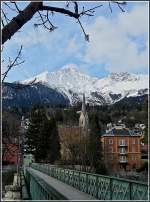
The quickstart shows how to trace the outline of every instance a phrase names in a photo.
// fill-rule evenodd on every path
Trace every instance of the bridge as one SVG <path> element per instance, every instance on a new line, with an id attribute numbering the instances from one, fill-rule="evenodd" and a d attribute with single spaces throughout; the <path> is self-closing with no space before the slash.
<path id="1" fill-rule="evenodd" d="M 40 200 L 144 200 L 144 201 L 148 200 L 148 185 L 145 183 L 113 177 L 83 172 L 75 170 L 67 169 L 46 164 L 40 164 L 34 163 L 29 167 L 24 167 L 24 172 L 25 182 L 28 190 L 24 190 L 23 199 Z M 27 192 L 30 194 L 27 196 Z"/>

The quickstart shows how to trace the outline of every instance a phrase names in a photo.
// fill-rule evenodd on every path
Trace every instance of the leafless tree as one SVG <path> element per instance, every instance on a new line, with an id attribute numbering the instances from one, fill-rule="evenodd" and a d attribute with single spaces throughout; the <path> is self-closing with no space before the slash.
<path id="1" fill-rule="evenodd" d="M 81 22 L 81 18 L 84 16 L 90 16 L 88 17 L 94 16 L 95 10 L 103 6 L 102 1 L 101 4 L 95 7 L 88 9 L 82 8 L 79 6 L 79 2 L 75 1 L 67 1 L 64 8 L 63 6 L 62 8 L 52 6 L 50 1 L 46 3 L 43 1 L 35 2 L 31 2 L 27 4 L 27 6 L 22 9 L 20 9 L 20 2 L 14 1 L 3 1 L 2 3 L 1 14 L 2 18 L 1 22 L 2 26 L 2 43 L 3 45 L 6 41 L 11 39 L 13 35 L 21 29 L 26 23 L 32 19 L 35 14 L 37 14 L 36 19 L 37 22 L 34 23 L 34 26 L 37 27 L 41 26 L 47 30 L 47 31 L 51 32 L 58 28 L 57 26 L 53 25 L 51 18 L 56 13 L 60 13 L 69 17 L 75 18 L 80 26 L 83 33 L 86 41 L 89 41 L 89 34 L 86 33 L 84 28 Z M 14 67 L 23 63 L 25 62 L 23 61 L 19 61 L 22 49 L 22 45 L 18 53 L 18 54 L 14 60 L 9 59 L 9 63 L 7 66 L 7 70 L 3 73 L 3 77 L 2 82 L 4 82 L 5 78 L 6 78 L 9 71 Z M 112 13 L 112 4 L 116 4 L 121 11 L 124 12 L 124 9 L 121 7 L 127 3 L 123 1 L 108 1 L 110 10 Z M 14 17 L 10 17 L 8 13 L 12 12 Z M 73 10 L 70 5 L 74 5 Z M 32 80 L 31 84 L 35 82 L 33 81 Z"/>
<path id="2" fill-rule="evenodd" d="M 87 10 L 83 7 L 81 8 L 79 7 L 79 3 L 75 1 L 68 1 L 66 4 L 66 8 L 55 7 L 50 5 L 50 1 L 48 6 L 44 1 L 38 2 L 32 2 L 30 3 L 22 10 L 19 9 L 19 2 L 13 1 L 9 1 L 11 2 L 3 2 L 4 5 L 12 11 L 16 13 L 17 13 L 17 15 L 11 19 L 9 19 L 7 14 L 2 7 L 2 27 L 3 25 L 2 32 L 2 44 L 3 44 L 9 39 L 25 24 L 32 19 L 32 18 L 36 13 L 38 14 L 37 18 L 38 22 L 34 24 L 37 28 L 37 26 L 42 26 L 49 31 L 54 31 L 57 27 L 58 26 L 54 26 L 50 18 L 51 14 L 53 17 L 54 13 L 61 13 L 77 20 L 85 36 L 85 40 L 89 40 L 89 36 L 85 33 L 84 29 L 81 23 L 81 17 L 84 16 L 93 16 L 96 9 L 102 6 L 104 4 L 100 4 L 100 5 Z M 115 3 L 120 8 L 123 13 L 124 11 L 122 7 L 125 3 L 124 1 L 108 1 L 110 10 L 112 11 L 111 3 Z M 74 8 L 73 10 L 69 8 L 70 4 L 74 4 Z"/>
<path id="3" fill-rule="evenodd" d="M 21 58 L 22 46 L 21 44 L 20 50 L 19 50 L 17 55 L 15 59 L 13 61 L 9 56 L 9 63 L 7 67 L 7 70 L 1 75 L 3 75 L 2 84 L 4 82 L 5 78 L 6 78 L 9 71 L 14 67 L 19 66 L 19 65 L 24 63 L 24 61 L 19 61 L 21 60 L 20 56 Z"/>

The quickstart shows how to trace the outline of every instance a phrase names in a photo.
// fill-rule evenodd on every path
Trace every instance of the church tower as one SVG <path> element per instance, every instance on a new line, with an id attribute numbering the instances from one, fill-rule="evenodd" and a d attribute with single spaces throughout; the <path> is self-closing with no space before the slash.
<path id="1" fill-rule="evenodd" d="M 80 113 L 79 123 L 79 127 L 81 127 L 86 133 L 88 130 L 88 126 L 89 120 L 88 119 L 88 115 L 86 111 L 85 96 L 85 94 L 83 94 L 82 110 Z"/>

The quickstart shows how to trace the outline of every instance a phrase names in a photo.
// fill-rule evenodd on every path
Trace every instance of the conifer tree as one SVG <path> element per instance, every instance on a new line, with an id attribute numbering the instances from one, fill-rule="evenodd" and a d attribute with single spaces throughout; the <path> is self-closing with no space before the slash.
<path id="1" fill-rule="evenodd" d="M 104 166 L 102 151 L 101 138 L 101 128 L 99 122 L 98 116 L 95 114 L 94 114 L 91 119 L 90 124 L 91 125 L 90 130 L 91 128 L 89 139 L 89 149 L 88 147 L 89 153 L 89 159 L 90 165 L 94 168 L 96 173 L 106 174 L 106 170 Z"/>
<path id="2" fill-rule="evenodd" d="M 51 133 L 49 137 L 48 146 L 47 144 L 48 149 L 47 160 L 48 162 L 53 163 L 54 161 L 59 159 L 60 157 L 60 143 L 58 131 L 56 123 L 56 120 L 53 118 L 52 118 L 46 122 L 45 128 L 49 129 L 50 133 Z"/>
<path id="3" fill-rule="evenodd" d="M 41 135 L 41 127 L 45 118 L 46 118 L 42 109 L 33 109 L 30 114 L 29 123 L 29 127 L 27 131 L 26 138 L 27 139 L 26 142 L 26 152 L 29 153 L 33 154 L 36 160 L 38 160 L 38 158 L 40 151 L 40 146 L 42 138 Z"/>
<path id="4" fill-rule="evenodd" d="M 26 152 L 34 155 L 36 162 L 49 162 L 53 163 L 55 160 L 59 158 L 60 147 L 59 142 L 59 138 L 57 130 L 56 121 L 53 119 L 48 120 L 46 116 L 45 112 L 43 108 L 40 108 L 32 110 L 30 118 L 30 122 L 26 137 L 27 137 L 26 146 Z"/>

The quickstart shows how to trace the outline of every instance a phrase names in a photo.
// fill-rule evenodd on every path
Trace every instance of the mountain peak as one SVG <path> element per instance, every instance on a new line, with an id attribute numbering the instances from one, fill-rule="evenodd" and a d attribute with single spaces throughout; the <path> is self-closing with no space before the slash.
<path id="1" fill-rule="evenodd" d="M 49 96 L 49 89 L 55 91 L 57 95 L 59 94 L 63 95 L 63 97 L 67 98 L 67 103 L 69 99 L 70 106 L 71 105 L 75 104 L 82 100 L 82 94 L 85 93 L 87 102 L 91 104 L 91 105 L 95 104 L 99 105 L 104 104 L 112 104 L 126 97 L 134 97 L 143 95 L 148 93 L 148 75 L 142 75 L 132 74 L 125 72 L 121 72 L 113 73 L 106 77 L 101 78 L 95 77 L 90 76 L 81 72 L 75 64 L 69 64 L 56 71 L 51 72 L 45 71 L 25 81 L 20 82 L 23 84 L 27 84 L 27 83 L 36 79 L 35 84 L 31 90 L 35 89 L 35 91 L 39 93 L 41 99 L 43 95 L 43 100 L 51 99 Z M 9 98 L 10 100 L 12 96 L 10 94 Z M 44 88 L 46 90 L 40 90 Z M 43 87 L 37 87 L 42 86 Z M 32 92 L 31 95 L 32 97 Z"/>
<path id="2" fill-rule="evenodd" d="M 71 72 L 78 71 L 77 66 L 73 64 L 69 64 L 64 66 L 60 69 L 62 70 L 66 70 L 64 71 Z"/>
<path id="3" fill-rule="evenodd" d="M 111 73 L 109 77 L 113 80 L 118 81 L 130 81 L 137 80 L 137 75 L 134 75 L 127 72 L 121 72 L 117 73 Z"/>

